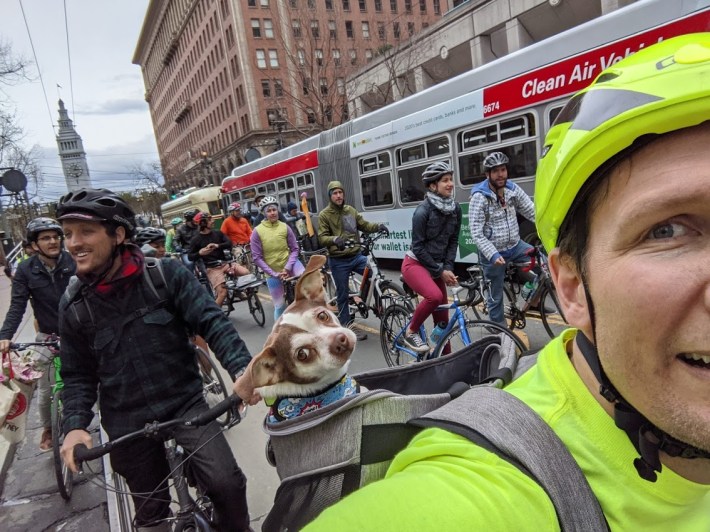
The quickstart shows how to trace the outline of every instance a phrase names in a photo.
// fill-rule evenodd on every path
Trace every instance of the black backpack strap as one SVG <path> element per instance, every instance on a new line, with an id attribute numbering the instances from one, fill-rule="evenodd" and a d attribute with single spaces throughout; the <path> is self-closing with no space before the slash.
<path id="1" fill-rule="evenodd" d="M 166 301 L 169 297 L 165 275 L 162 266 L 161 260 L 153 257 L 146 257 L 145 260 L 144 275 L 148 285 L 151 289 L 156 298 L 160 301 Z"/>
<path id="2" fill-rule="evenodd" d="M 581 469 L 565 445 L 543 419 L 525 403 L 506 391 L 490 386 L 475 386 L 461 396 L 438 409 L 410 422 L 418 427 L 439 427 L 467 438 L 508 461 L 533 478 L 548 494 L 556 510 L 562 531 L 608 531 L 609 527 L 598 501 Z"/>

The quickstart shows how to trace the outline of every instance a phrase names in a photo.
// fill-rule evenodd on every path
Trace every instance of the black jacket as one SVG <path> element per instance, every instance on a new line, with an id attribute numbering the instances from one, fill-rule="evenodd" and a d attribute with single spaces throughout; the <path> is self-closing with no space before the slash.
<path id="1" fill-rule="evenodd" d="M 412 221 L 412 251 L 418 261 L 429 271 L 433 278 L 439 278 L 444 270 L 453 271 L 457 248 L 462 215 L 459 204 L 451 214 L 445 214 L 437 209 L 426 198 L 415 210 Z"/>
<path id="2" fill-rule="evenodd" d="M 199 233 L 199 228 L 196 224 L 194 227 L 189 227 L 186 222 L 178 228 L 174 240 L 174 247 L 180 252 L 188 252 L 191 240 Z"/>
<path id="3" fill-rule="evenodd" d="M 37 255 L 33 256 L 19 264 L 12 282 L 11 302 L 0 333 L 0 339 L 12 339 L 22 321 L 26 308 L 28 299 L 32 306 L 35 318 L 38 322 L 40 332 L 50 334 L 58 332 L 58 313 L 59 301 L 67 286 L 71 276 L 75 274 L 76 266 L 69 252 L 62 250 L 54 270 L 50 274 Z"/>

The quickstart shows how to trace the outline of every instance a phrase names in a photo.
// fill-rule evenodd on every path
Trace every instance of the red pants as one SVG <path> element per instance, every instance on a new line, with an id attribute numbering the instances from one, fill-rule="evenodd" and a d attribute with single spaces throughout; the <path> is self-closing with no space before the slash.
<path id="1" fill-rule="evenodd" d="M 428 316 L 433 315 L 434 325 L 441 322 L 448 322 L 448 309 L 434 311 L 438 306 L 448 303 L 448 299 L 446 286 L 442 278 L 433 279 L 428 270 L 417 261 L 408 256 L 405 256 L 401 269 L 404 280 L 412 289 L 420 295 L 421 299 L 414 312 L 410 329 L 417 332 Z"/>

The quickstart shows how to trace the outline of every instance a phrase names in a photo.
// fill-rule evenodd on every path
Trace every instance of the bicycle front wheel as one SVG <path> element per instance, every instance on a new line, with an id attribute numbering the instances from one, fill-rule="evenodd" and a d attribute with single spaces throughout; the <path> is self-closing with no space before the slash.
<path id="1" fill-rule="evenodd" d="M 396 342 L 397 338 L 401 337 L 407 324 L 411 318 L 410 311 L 402 305 L 398 304 L 392 304 L 385 309 L 382 316 L 380 327 L 380 334 L 381 346 L 385 360 L 389 366 L 399 366 L 414 360 L 408 353 L 397 347 Z"/>
<path id="2" fill-rule="evenodd" d="M 203 385 L 203 394 L 206 401 L 211 408 L 228 397 L 230 391 L 226 386 L 219 370 L 213 360 L 212 357 L 199 347 L 195 346 L 195 349 Z M 216 420 L 220 426 L 226 426 L 230 421 L 231 415 L 229 410 Z"/>
<path id="3" fill-rule="evenodd" d="M 469 337 L 470 343 L 474 343 L 485 337 L 493 335 L 505 334 L 511 338 L 516 346 L 516 352 L 519 357 L 526 349 L 522 341 L 512 332 L 508 329 L 494 322 L 482 320 L 466 320 L 465 327 Z M 450 352 L 454 353 L 470 344 L 465 342 L 458 323 L 435 347 L 430 358 L 436 358 L 441 357 L 448 343 L 451 348 Z"/>
<path id="4" fill-rule="evenodd" d="M 62 431 L 62 420 L 63 408 L 61 398 L 61 391 L 57 390 L 52 398 L 51 410 L 52 441 L 53 449 L 54 469 L 60 495 L 66 500 L 70 500 L 73 489 L 73 473 L 66 465 L 62 459 L 60 453 L 62 443 L 64 439 Z"/>
<path id="5" fill-rule="evenodd" d="M 567 328 L 568 326 L 558 299 L 554 285 L 550 284 L 543 289 L 540 298 L 540 310 L 541 320 L 546 331 L 551 338 L 554 338 Z"/>
<path id="6" fill-rule="evenodd" d="M 411 304 L 405 290 L 400 285 L 392 281 L 386 280 L 381 283 L 379 288 L 381 293 L 380 306 L 378 309 L 378 317 L 382 317 L 387 307 L 396 303 L 406 307 L 410 306 Z"/>
<path id="7" fill-rule="evenodd" d="M 249 309 L 255 321 L 259 326 L 263 327 L 265 322 L 265 314 L 263 306 L 259 297 L 257 289 L 251 289 L 248 296 L 248 303 Z"/>

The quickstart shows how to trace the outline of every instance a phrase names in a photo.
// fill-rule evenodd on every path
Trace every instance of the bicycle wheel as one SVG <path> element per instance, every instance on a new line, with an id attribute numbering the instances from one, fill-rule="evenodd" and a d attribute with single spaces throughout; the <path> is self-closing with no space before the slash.
<path id="1" fill-rule="evenodd" d="M 66 500 L 70 500 L 73 489 L 73 474 L 70 469 L 66 466 L 61 458 L 60 451 L 64 439 L 61 427 L 62 423 L 62 415 L 63 409 L 61 399 L 61 391 L 57 390 L 52 398 L 51 411 L 52 441 L 53 448 L 54 469 L 60 495 Z"/>
<path id="2" fill-rule="evenodd" d="M 413 310 L 411 303 L 404 289 L 400 285 L 395 282 L 386 280 L 380 284 L 381 295 L 382 294 L 380 303 L 381 307 L 377 310 L 380 317 L 384 314 L 385 309 L 389 306 L 395 303 L 400 304 L 405 307 Z"/>
<path id="3" fill-rule="evenodd" d="M 551 283 L 544 288 L 540 296 L 540 309 L 541 320 L 546 331 L 552 339 L 557 336 L 568 327 L 557 296 L 555 287 Z"/>
<path id="4" fill-rule="evenodd" d="M 324 278 L 324 287 L 326 295 L 326 302 L 328 305 L 336 308 L 336 314 L 337 312 L 337 290 L 334 281 L 330 272 L 323 272 Z"/>
<path id="5" fill-rule="evenodd" d="M 250 289 L 248 296 L 248 303 L 250 312 L 258 325 L 263 327 L 265 323 L 265 314 L 263 306 L 259 297 L 258 296 L 258 291 L 255 289 Z"/>
<path id="6" fill-rule="evenodd" d="M 517 355 L 520 356 L 526 349 L 521 340 L 512 332 L 508 329 L 494 322 L 482 320 L 466 320 L 465 326 L 472 344 L 483 338 L 492 335 L 505 334 L 513 340 L 517 348 Z M 448 342 L 451 346 L 451 353 L 456 352 L 468 345 L 463 339 L 460 328 L 457 324 L 443 339 L 434 349 L 430 358 L 439 358 Z"/>
<path id="7" fill-rule="evenodd" d="M 196 355 L 198 359 L 198 363 L 203 384 L 203 394 L 207 403 L 211 407 L 228 397 L 230 391 L 226 386 L 219 370 L 211 357 L 204 350 L 199 347 L 195 346 Z M 232 414 L 228 411 L 216 420 L 221 426 L 226 426 L 229 422 Z"/>
<path id="8" fill-rule="evenodd" d="M 402 332 L 411 318 L 411 313 L 406 307 L 397 303 L 389 306 L 385 309 L 381 319 L 380 330 L 380 334 L 381 346 L 385 360 L 390 367 L 403 365 L 415 359 L 406 352 L 405 352 L 395 346 L 395 340 Z"/>

